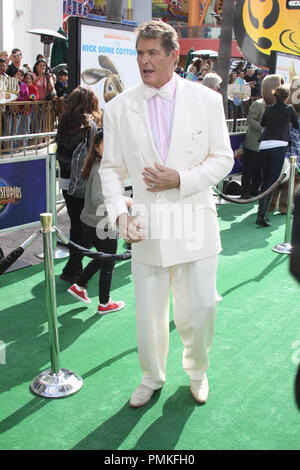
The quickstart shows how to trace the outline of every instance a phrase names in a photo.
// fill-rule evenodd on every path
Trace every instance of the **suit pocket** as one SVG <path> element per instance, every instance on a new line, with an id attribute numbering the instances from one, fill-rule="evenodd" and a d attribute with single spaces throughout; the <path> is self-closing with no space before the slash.
<path id="1" fill-rule="evenodd" d="M 188 154 L 193 153 L 199 150 L 204 148 L 208 148 L 208 145 L 207 132 L 203 130 L 192 131 L 192 135 L 188 144 L 187 149 Z"/>
<path id="2" fill-rule="evenodd" d="M 192 132 L 192 140 L 194 140 L 200 137 L 204 134 L 204 130 L 200 129 L 201 130 L 196 130 Z"/>

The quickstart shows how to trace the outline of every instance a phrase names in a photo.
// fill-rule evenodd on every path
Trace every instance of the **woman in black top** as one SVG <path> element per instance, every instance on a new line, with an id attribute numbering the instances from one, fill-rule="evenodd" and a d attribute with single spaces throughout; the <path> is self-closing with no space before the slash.
<path id="1" fill-rule="evenodd" d="M 89 142 L 91 142 L 94 135 L 97 131 L 97 126 L 100 126 L 102 122 L 102 116 L 99 109 L 98 98 L 91 89 L 80 86 L 72 91 L 67 100 L 66 107 L 59 122 L 57 134 L 57 157 L 60 167 L 60 184 L 70 220 L 70 240 L 80 245 L 81 235 L 81 226 L 80 215 L 84 205 L 84 199 L 74 197 L 68 193 L 70 178 L 72 154 L 78 145 L 84 138 L 86 128 L 89 128 Z M 77 256 L 70 252 L 69 260 L 64 268 L 60 278 L 72 284 L 77 281 L 82 272 L 82 266 L 81 259 Z"/>
<path id="2" fill-rule="evenodd" d="M 274 184 L 279 177 L 283 166 L 286 150 L 291 141 L 289 128 L 291 121 L 294 128 L 298 129 L 299 125 L 296 113 L 292 105 L 287 105 L 289 93 L 288 89 L 283 86 L 275 88 L 274 95 L 276 100 L 275 104 L 267 106 L 262 119 L 261 124 L 263 128 L 259 150 L 259 156 L 262 172 L 262 185 L 259 193 L 264 193 L 268 188 Z M 259 201 L 259 206 L 256 224 L 266 227 L 272 225 L 266 215 L 273 193 L 271 192 Z"/>

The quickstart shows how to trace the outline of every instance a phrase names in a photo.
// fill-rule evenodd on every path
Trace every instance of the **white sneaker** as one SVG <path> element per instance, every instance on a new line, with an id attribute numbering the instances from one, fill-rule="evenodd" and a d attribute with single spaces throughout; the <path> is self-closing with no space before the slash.
<path id="1" fill-rule="evenodd" d="M 191 388 L 190 386 L 191 393 L 196 402 L 201 403 L 199 404 L 204 404 L 207 402 L 209 390 L 208 380 L 206 374 L 205 374 L 202 380 L 191 380 Z"/>
<path id="2" fill-rule="evenodd" d="M 145 385 L 141 384 L 137 389 L 133 391 L 130 401 L 130 407 L 135 408 L 141 407 L 150 401 L 155 390 Z"/>

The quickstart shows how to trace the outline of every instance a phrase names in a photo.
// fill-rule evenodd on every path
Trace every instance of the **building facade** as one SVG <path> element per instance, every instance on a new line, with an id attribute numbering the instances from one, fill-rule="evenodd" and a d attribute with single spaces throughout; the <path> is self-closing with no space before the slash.
<path id="1" fill-rule="evenodd" d="M 93 5 L 100 4 L 106 4 L 100 0 L 91 0 L 88 2 L 72 0 L 0 0 L 0 50 L 6 50 L 10 55 L 12 48 L 19 48 L 22 52 L 22 64 L 27 63 L 33 68 L 37 54 L 43 54 L 44 46 L 41 42 L 39 36 L 27 32 L 28 30 L 37 29 L 47 29 L 56 31 L 63 26 L 63 22 L 64 2 L 67 2 L 70 7 L 76 9 L 76 4 L 83 3 Z M 130 19 L 139 24 L 152 18 L 152 0 L 123 0 L 123 6 L 122 15 L 124 19 L 128 19 L 128 9 L 132 15 Z"/>

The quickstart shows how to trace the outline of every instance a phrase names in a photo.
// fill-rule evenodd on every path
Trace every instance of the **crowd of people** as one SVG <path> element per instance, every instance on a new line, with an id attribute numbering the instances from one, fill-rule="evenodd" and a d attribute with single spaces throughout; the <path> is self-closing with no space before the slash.
<path id="1" fill-rule="evenodd" d="M 9 56 L 8 52 L 3 49 L 0 53 L 0 60 L 1 66 L 0 75 L 8 76 L 17 78 L 22 85 L 23 90 L 20 90 L 20 97 L 23 95 L 28 93 L 29 99 L 33 101 L 37 100 L 54 99 L 68 96 L 68 73 L 66 69 L 62 68 L 59 70 L 57 75 L 53 73 L 49 65 L 42 54 L 37 55 L 35 64 L 31 67 L 28 63 L 22 63 L 22 53 L 20 49 L 14 48 Z M 35 92 L 30 94 L 29 85 L 26 89 L 27 80 L 27 76 L 35 88 L 31 89 Z M 22 78 L 20 75 L 16 76 L 17 73 L 22 74 Z"/>
<path id="2" fill-rule="evenodd" d="M 7 51 L 4 50 L 0 52 L 0 75 L 12 77 L 17 79 L 19 84 L 19 96 L 15 99 L 17 101 L 37 103 L 46 100 L 56 101 L 64 100 L 68 95 L 68 71 L 64 68 L 59 69 L 57 75 L 53 73 L 49 65 L 42 54 L 37 55 L 35 64 L 31 67 L 28 63 L 22 63 L 22 53 L 20 49 L 14 48 L 9 56 Z M 44 120 L 44 116 L 37 117 L 37 112 L 42 113 L 32 105 L 18 106 L 15 108 L 12 105 L 6 106 L 5 111 L 2 115 L 2 131 L 3 135 L 29 134 L 42 131 L 41 124 Z"/>
<path id="3" fill-rule="evenodd" d="M 213 60 L 198 57 L 194 57 L 190 65 L 188 66 L 186 72 L 182 66 L 177 66 L 176 72 L 185 79 L 200 83 L 209 87 L 219 92 L 222 81 L 220 76 L 214 71 Z M 229 71 L 228 84 L 233 84 L 238 78 L 240 83 L 248 84 L 251 89 L 251 97 L 253 100 L 261 97 L 261 90 L 263 78 L 265 77 L 266 73 L 263 69 L 253 66 L 255 65 L 241 61 Z M 236 114 L 237 118 L 241 118 L 246 117 L 247 111 L 243 103 L 241 103 L 236 110 Z M 232 100 L 228 100 L 228 118 L 231 119 L 234 117 L 234 105 Z"/>
<path id="4" fill-rule="evenodd" d="M 270 75 L 264 70 L 241 60 L 230 72 L 228 84 L 232 84 L 237 81 L 241 84 L 248 84 L 251 90 L 251 97 L 247 112 L 242 101 L 237 107 L 234 114 L 234 105 L 232 100 L 228 100 L 228 119 L 247 117 L 247 128 L 243 148 L 244 153 L 241 183 L 241 198 L 249 199 L 265 192 L 275 183 L 281 174 L 285 158 L 289 159 L 291 155 L 297 156 L 297 161 L 294 186 L 295 194 L 300 183 L 300 106 L 290 101 L 300 77 L 294 77 L 289 87 L 280 75 Z M 214 90 L 219 92 L 222 79 L 213 69 L 211 61 L 195 57 L 185 73 L 183 67 L 177 66 L 176 72 L 185 79 L 200 83 Z M 274 211 L 279 204 L 279 212 L 286 215 L 288 208 L 288 180 L 259 200 L 256 224 L 267 228 L 271 223 L 268 217 L 268 211 Z"/>
<path id="5" fill-rule="evenodd" d="M 243 145 L 244 149 L 243 168 L 241 182 L 242 199 L 249 199 L 265 192 L 276 182 L 283 170 L 284 162 L 294 154 L 297 158 L 294 186 L 295 193 L 300 183 L 300 106 L 292 99 L 299 86 L 299 77 L 294 77 L 289 87 L 285 84 L 282 76 L 275 74 L 270 74 L 265 77 L 262 83 L 262 98 L 254 101 L 250 107 L 247 118 L 247 129 Z M 256 223 L 261 226 L 266 227 L 271 225 L 268 215 L 268 211 L 274 211 L 279 203 L 279 212 L 286 215 L 288 208 L 288 181 L 285 181 L 274 190 L 259 200 L 258 213 Z"/>

